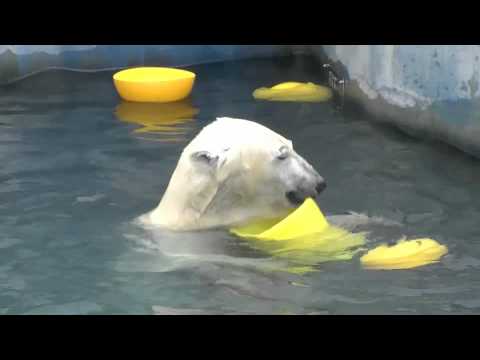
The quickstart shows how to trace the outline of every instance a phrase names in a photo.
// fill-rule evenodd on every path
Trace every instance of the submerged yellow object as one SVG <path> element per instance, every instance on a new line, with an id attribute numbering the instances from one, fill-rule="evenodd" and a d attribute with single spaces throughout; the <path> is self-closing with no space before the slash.
<path id="1" fill-rule="evenodd" d="M 294 82 L 286 82 L 277 85 L 270 88 L 264 87 L 257 89 L 253 92 L 253 97 L 256 99 L 274 101 L 285 101 L 308 102 L 320 102 L 329 100 L 333 95 L 331 89 L 327 87 L 314 84 L 310 82 L 306 83 Z"/>
<path id="2" fill-rule="evenodd" d="M 351 233 L 343 229 L 330 225 L 313 199 L 307 199 L 302 205 L 285 218 L 281 219 L 268 219 L 255 221 L 245 226 L 229 229 L 233 234 L 245 238 L 253 248 L 263 251 L 273 256 L 287 261 L 289 265 L 285 270 L 289 272 L 300 274 L 313 271 L 316 264 L 331 261 L 349 260 L 360 251 L 365 251 L 360 247 L 366 243 L 366 233 Z M 381 245 L 362 256 L 360 260 L 362 265 L 368 269 L 381 269 L 392 270 L 413 268 L 437 262 L 444 255 L 448 252 L 447 248 L 432 239 L 424 238 L 411 240 L 401 240 L 394 246 Z"/>
<path id="3" fill-rule="evenodd" d="M 404 269 L 409 269 L 437 262 L 440 258 L 448 252 L 447 247 L 441 245 L 432 239 L 426 238 L 420 239 L 408 240 L 401 240 L 395 245 L 390 247 L 382 245 L 370 251 L 361 257 L 360 261 L 365 268 L 372 269 L 383 269 L 387 270 Z"/>
<path id="4" fill-rule="evenodd" d="M 114 74 L 113 79 L 115 87 L 122 98 L 127 101 L 136 102 L 172 102 L 181 100 L 185 98 L 191 93 L 196 75 L 192 72 L 180 69 L 161 67 L 139 67 L 120 71 Z"/>
<path id="5" fill-rule="evenodd" d="M 244 227 L 231 229 L 234 234 L 244 237 L 254 237 L 259 239 L 274 240 L 286 240 L 324 231 L 329 226 L 327 221 L 313 199 L 308 198 L 303 204 L 283 220 L 279 219 L 272 219 L 255 222 Z"/>
<path id="6" fill-rule="evenodd" d="M 354 250 L 365 243 L 365 233 L 350 233 L 345 230 L 329 225 L 326 219 L 316 204 L 314 200 L 309 198 L 303 204 L 284 219 L 270 219 L 257 221 L 242 227 L 234 228 L 230 230 L 235 235 L 246 238 L 252 247 L 270 254 L 274 257 L 281 258 L 288 261 L 290 265 L 286 271 L 297 273 L 302 273 L 313 271 L 313 266 L 322 262 L 351 259 L 359 250 Z"/>
<path id="7" fill-rule="evenodd" d="M 123 102 L 118 105 L 115 110 L 116 116 L 122 121 L 135 124 L 142 126 L 134 131 L 137 133 L 148 133 L 153 132 L 168 133 L 183 132 L 179 125 L 192 121 L 196 114 L 200 111 L 191 105 L 188 99 L 170 103 L 145 103 Z"/>

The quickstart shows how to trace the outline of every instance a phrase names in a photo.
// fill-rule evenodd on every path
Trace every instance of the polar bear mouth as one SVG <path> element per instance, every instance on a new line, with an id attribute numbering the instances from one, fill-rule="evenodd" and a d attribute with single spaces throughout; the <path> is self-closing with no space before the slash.
<path id="1" fill-rule="evenodd" d="M 300 205 L 304 202 L 305 198 L 304 196 L 300 195 L 301 194 L 295 191 L 289 191 L 285 193 L 286 197 L 290 203 L 296 206 Z"/>
<path id="2" fill-rule="evenodd" d="M 317 184 L 314 191 L 308 192 L 308 193 L 304 191 L 289 191 L 285 193 L 286 198 L 287 198 L 290 203 L 296 206 L 300 205 L 305 201 L 307 197 L 315 197 L 325 190 L 326 186 L 326 182 L 322 181 Z"/>

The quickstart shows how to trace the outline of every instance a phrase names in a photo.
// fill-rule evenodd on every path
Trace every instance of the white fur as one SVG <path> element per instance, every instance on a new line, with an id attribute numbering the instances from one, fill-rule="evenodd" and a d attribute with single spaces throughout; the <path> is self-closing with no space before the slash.
<path id="1" fill-rule="evenodd" d="M 241 223 L 255 217 L 271 217 L 284 215 L 293 208 L 285 196 L 285 192 L 298 186 L 311 188 L 316 181 L 321 178 L 303 158 L 295 152 L 291 141 L 258 123 L 246 120 L 223 117 L 218 119 L 202 129 L 200 133 L 189 143 L 183 151 L 160 204 L 153 211 L 141 217 L 141 221 L 145 224 L 163 227 L 174 230 L 197 230 Z M 278 161 L 280 148 L 288 149 L 289 157 L 284 161 Z M 196 158 L 194 154 L 206 154 L 208 161 L 203 157 Z"/>

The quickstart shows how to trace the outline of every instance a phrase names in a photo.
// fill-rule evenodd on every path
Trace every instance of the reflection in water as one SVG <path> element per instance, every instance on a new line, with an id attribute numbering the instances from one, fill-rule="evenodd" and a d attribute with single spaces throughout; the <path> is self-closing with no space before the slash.
<path id="1" fill-rule="evenodd" d="M 150 134 L 148 139 L 152 140 L 167 141 L 184 141 L 184 136 L 190 129 L 187 124 L 193 121 L 195 116 L 199 113 L 198 109 L 193 107 L 189 99 L 170 103 L 146 103 L 122 102 L 116 107 L 115 112 L 118 119 L 125 122 L 141 125 L 141 127 L 135 130 L 134 133 Z M 160 135 L 160 139 L 158 136 L 151 136 L 153 134 Z"/>

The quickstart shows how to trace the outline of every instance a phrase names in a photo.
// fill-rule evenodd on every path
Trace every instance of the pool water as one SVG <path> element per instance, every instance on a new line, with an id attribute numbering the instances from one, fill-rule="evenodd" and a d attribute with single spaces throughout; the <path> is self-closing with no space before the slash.
<path id="1" fill-rule="evenodd" d="M 156 123 L 151 110 L 122 105 L 111 82 L 112 72 L 85 73 L 54 70 L 35 75 L 0 89 L 0 314 L 133 314 L 178 313 L 302 314 L 431 314 L 480 312 L 480 191 L 480 167 L 478 161 L 447 146 L 413 139 L 391 128 L 381 127 L 356 111 L 339 112 L 329 103 L 280 103 L 255 101 L 252 96 L 253 89 L 286 81 L 324 81 L 311 59 L 299 57 L 209 64 L 187 68 L 198 74 L 191 100 L 176 108 L 152 110 L 159 114 L 175 114 Z M 411 237 L 432 237 L 449 248 L 449 254 L 438 263 L 415 269 L 398 271 L 363 270 L 358 259 L 320 264 L 317 271 L 301 275 L 268 271 L 270 259 L 225 231 L 210 231 L 190 234 L 179 240 L 172 234 L 151 234 L 133 225 L 132 220 L 155 207 L 161 198 L 182 149 L 199 130 L 218 116 L 238 117 L 257 121 L 293 140 L 296 150 L 308 160 L 328 182 L 328 188 L 319 198 L 319 205 L 326 214 L 335 215 L 350 211 L 402 223 L 396 227 L 365 225 L 372 232 L 369 247 L 396 240 L 404 235 Z M 180 120 L 185 113 L 194 115 L 192 121 Z"/>

